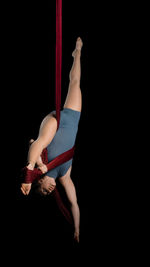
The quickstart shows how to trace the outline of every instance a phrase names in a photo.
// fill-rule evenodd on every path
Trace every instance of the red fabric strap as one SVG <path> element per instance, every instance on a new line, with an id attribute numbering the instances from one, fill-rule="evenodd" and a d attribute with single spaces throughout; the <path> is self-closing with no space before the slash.
<path id="1" fill-rule="evenodd" d="M 50 170 L 58 166 L 59 166 L 59 165 L 64 163 L 72 158 L 74 154 L 75 146 L 74 147 L 67 151 L 63 153 L 58 156 L 53 160 L 47 164 L 48 171 L 49 170 Z"/>
<path id="2" fill-rule="evenodd" d="M 55 102 L 56 110 L 57 126 L 57 130 L 59 127 L 60 118 L 61 100 L 61 80 L 62 62 L 62 0 L 56 0 L 56 64 L 55 69 L 56 67 L 55 80 Z"/>
<path id="3" fill-rule="evenodd" d="M 73 224 L 73 219 L 72 215 L 65 205 L 64 204 L 61 197 L 59 192 L 56 186 L 54 190 L 52 193 L 52 195 L 55 200 L 60 211 L 68 222 L 69 224 L 73 225 L 74 223 Z"/>
<path id="4" fill-rule="evenodd" d="M 52 193 L 52 197 L 54 198 L 59 209 L 62 214 L 68 222 L 69 224 L 74 225 L 72 216 L 70 212 L 64 204 L 62 200 L 61 196 L 56 186 L 54 190 Z M 74 146 L 69 152 L 68 154 L 68 151 L 58 156 L 58 157 L 53 160 L 53 164 L 48 164 L 48 160 L 47 149 L 45 148 L 42 152 L 41 156 L 43 163 L 49 167 L 49 169 L 52 169 L 53 166 L 59 165 L 59 161 L 60 159 L 62 163 L 62 158 L 63 156 L 63 161 L 69 159 L 73 158 L 74 148 L 75 150 Z M 25 177 L 25 183 L 31 183 L 36 179 L 40 179 L 41 177 L 41 175 L 43 175 L 41 171 L 35 168 L 34 171 L 27 169 L 27 167 L 25 167 L 22 173 L 24 179 Z M 57 161 L 57 165 L 56 163 Z"/>
<path id="5" fill-rule="evenodd" d="M 55 102 L 56 112 L 57 126 L 57 130 L 59 127 L 60 120 L 61 100 L 61 81 L 62 61 L 62 0 L 56 0 L 56 59 L 55 88 Z M 69 160 L 73 157 L 74 151 L 74 146 L 73 148 L 57 157 L 49 163 L 47 165 L 48 170 L 50 170 L 63 163 Z M 70 224 L 74 224 L 71 216 L 69 212 L 65 206 L 64 205 L 57 189 L 56 187 L 53 193 L 53 195 L 60 210 Z"/>
<path id="6" fill-rule="evenodd" d="M 42 174 L 41 170 L 37 169 L 38 168 L 34 168 L 34 170 L 30 170 L 26 167 L 25 166 L 22 170 L 22 173 L 21 174 L 23 181 L 21 182 L 25 183 L 30 184 L 28 183 L 33 183 L 34 180 L 40 179 Z"/>
<path id="7" fill-rule="evenodd" d="M 61 154 L 54 159 L 46 165 L 48 170 L 49 171 L 54 168 L 64 163 L 72 158 L 74 154 L 75 146 L 69 150 Z M 30 170 L 25 167 L 22 171 L 22 175 L 24 179 L 24 183 L 33 183 L 34 180 L 39 179 L 40 179 L 43 174 L 40 169 L 35 168 L 34 170 Z M 44 153 L 47 151 L 46 149 Z M 47 158 L 46 159 L 48 162 Z"/>
<path id="8" fill-rule="evenodd" d="M 73 218 L 71 213 L 64 204 L 62 200 L 61 196 L 56 186 L 54 190 L 51 194 L 52 197 L 54 198 L 59 209 L 62 214 L 68 222 L 69 224 L 73 226 L 74 225 L 73 220 Z M 41 157 L 44 164 L 47 165 L 48 163 L 48 158 L 47 149 L 45 148 L 42 152 Z M 74 150 L 74 149 L 74 146 L 71 152 L 72 154 Z M 68 157 L 67 155 L 66 159 Z M 70 156 L 71 158 L 71 153 Z"/>
<path id="9" fill-rule="evenodd" d="M 58 130 L 60 121 L 61 99 L 61 82 L 62 60 L 62 0 L 56 0 L 56 64 L 55 69 L 56 67 L 55 78 L 55 100 L 56 114 L 57 124 L 57 128 Z M 71 159 L 73 156 L 75 147 L 74 147 L 60 155 L 50 162 L 48 164 L 47 149 L 44 149 L 41 156 L 42 158 L 43 163 L 47 165 L 48 171 Z M 31 183 L 36 179 L 40 179 L 43 174 L 39 169 L 35 168 L 33 171 L 28 169 L 26 167 L 22 169 L 22 174 L 24 181 L 24 183 Z M 57 189 L 56 187 L 54 191 L 52 194 L 55 199 L 58 206 L 60 210 L 70 224 L 73 224 L 73 219 L 70 213 L 66 207 L 64 205 Z"/>
<path id="10" fill-rule="evenodd" d="M 41 156 L 42 161 L 45 165 L 48 164 L 48 157 L 47 148 L 43 149 Z"/>

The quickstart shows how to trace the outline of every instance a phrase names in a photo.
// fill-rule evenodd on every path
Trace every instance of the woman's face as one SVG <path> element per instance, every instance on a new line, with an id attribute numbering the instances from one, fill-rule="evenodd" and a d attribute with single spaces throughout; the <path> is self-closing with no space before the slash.
<path id="1" fill-rule="evenodd" d="M 47 176 L 44 176 L 43 178 L 39 180 L 40 188 L 40 193 L 43 195 L 47 195 L 49 194 L 55 189 L 56 183 L 54 178 L 51 178 Z"/>

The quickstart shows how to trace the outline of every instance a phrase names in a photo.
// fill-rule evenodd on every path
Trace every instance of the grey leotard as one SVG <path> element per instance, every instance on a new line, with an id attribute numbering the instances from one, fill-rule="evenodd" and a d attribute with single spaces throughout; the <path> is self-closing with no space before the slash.
<path id="1" fill-rule="evenodd" d="M 64 108 L 61 112 L 60 117 L 60 122 L 59 127 L 53 139 L 49 145 L 47 146 L 48 156 L 48 162 L 49 162 L 59 155 L 70 149 L 74 146 L 78 128 L 78 124 L 80 119 L 80 112 L 68 108 Z M 65 175 L 72 164 L 72 159 L 66 162 L 47 172 L 46 175 L 55 179 Z"/>

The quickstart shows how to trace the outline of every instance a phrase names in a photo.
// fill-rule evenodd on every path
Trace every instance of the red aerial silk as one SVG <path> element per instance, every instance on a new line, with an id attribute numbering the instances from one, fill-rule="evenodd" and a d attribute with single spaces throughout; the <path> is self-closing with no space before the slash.
<path id="1" fill-rule="evenodd" d="M 60 118 L 61 100 L 61 82 L 62 62 L 62 0 L 56 0 L 56 61 L 55 66 L 56 70 L 55 83 L 55 100 L 56 112 L 57 126 L 57 130 L 59 127 Z M 47 164 L 47 167 L 49 170 L 67 161 L 73 157 L 74 151 L 74 146 L 73 148 L 60 155 L 54 159 L 54 160 Z M 69 211 L 64 205 L 57 189 L 56 187 L 52 194 L 55 199 L 58 206 L 60 210 L 70 224 L 73 224 L 73 220 L 71 215 Z"/>
<path id="2" fill-rule="evenodd" d="M 56 62 L 55 69 L 56 67 L 55 82 L 55 100 L 56 112 L 57 126 L 57 130 L 59 127 L 60 118 L 61 102 L 61 83 L 62 61 L 62 0 L 56 0 Z M 48 169 L 49 170 L 50 170 L 65 162 L 69 160 L 73 157 L 75 148 L 74 147 L 69 150 L 58 156 L 55 159 L 48 163 L 47 154 L 47 149 L 44 149 L 41 156 Z M 71 215 L 69 211 L 64 205 L 57 189 L 56 187 L 55 189 L 52 193 L 52 195 L 55 199 L 58 206 L 60 210 L 70 224 L 73 224 L 73 220 Z M 39 169 L 35 168 L 34 171 L 29 170 L 25 167 L 22 174 L 25 178 L 24 182 L 27 183 L 31 183 L 36 179 L 40 179 L 43 174 Z"/>
<path id="3" fill-rule="evenodd" d="M 61 101 L 61 81 L 62 63 L 62 0 L 56 0 L 56 50 L 55 75 L 55 100 L 56 112 L 57 124 L 57 128 L 59 128 L 60 117 Z"/>
<path id="4" fill-rule="evenodd" d="M 43 162 L 48 168 L 48 170 L 50 170 L 55 167 L 61 164 L 72 157 L 73 157 L 74 150 L 74 146 L 70 151 L 71 152 L 67 153 L 68 151 L 60 155 L 50 162 L 48 164 L 48 158 L 47 151 L 46 147 L 42 152 L 41 157 Z M 69 224 L 73 225 L 73 219 L 71 213 L 64 204 L 57 188 L 56 186 L 55 188 L 51 194 L 51 195 L 55 200 L 59 209 Z M 33 183 L 34 180 L 36 180 L 40 179 L 43 174 L 39 169 L 35 168 L 34 171 L 27 169 L 27 167 L 25 167 L 22 171 L 22 175 L 24 179 L 24 183 Z"/>
<path id="5" fill-rule="evenodd" d="M 56 186 L 55 188 L 51 194 L 52 196 L 55 200 L 59 209 L 65 218 L 68 222 L 69 224 L 73 225 L 73 220 L 71 212 L 70 212 L 64 204 L 61 197 L 59 192 Z M 48 167 L 48 160 L 47 153 L 47 149 L 44 149 L 41 155 L 41 156 L 43 163 L 47 165 Z M 63 152 L 62 156 L 64 154 Z"/>
<path id="6" fill-rule="evenodd" d="M 69 160 L 73 157 L 75 147 L 74 147 L 69 150 L 61 154 L 54 159 L 48 163 L 48 161 L 46 158 L 46 164 L 48 171 L 49 171 L 54 168 L 60 165 Z M 35 168 L 34 170 L 29 170 L 26 166 L 23 170 L 24 183 L 33 183 L 34 180 L 40 179 L 43 174 L 40 169 Z M 44 155 L 41 157 L 48 157 L 45 154 L 47 153 L 47 149 L 44 149 L 43 151 Z M 43 162 L 44 164 L 44 159 Z"/>

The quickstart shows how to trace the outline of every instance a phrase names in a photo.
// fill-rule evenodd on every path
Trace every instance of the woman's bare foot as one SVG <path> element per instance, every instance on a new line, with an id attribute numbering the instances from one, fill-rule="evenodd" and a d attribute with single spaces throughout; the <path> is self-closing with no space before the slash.
<path id="1" fill-rule="evenodd" d="M 72 55 L 74 58 L 77 51 L 81 51 L 83 44 L 82 39 L 79 37 L 78 37 L 76 42 L 76 46 L 74 51 L 73 51 Z"/>
<path id="2" fill-rule="evenodd" d="M 40 156 L 37 161 L 36 163 L 38 167 L 38 169 L 39 169 L 43 172 L 41 173 L 46 173 L 48 171 L 46 166 L 42 161 L 42 160 L 41 156 Z M 34 139 L 31 139 L 29 142 L 29 147 L 34 141 Z M 30 165 L 29 167 L 30 163 L 27 167 L 27 168 L 31 169 L 32 169 L 32 167 L 30 168 Z"/>

